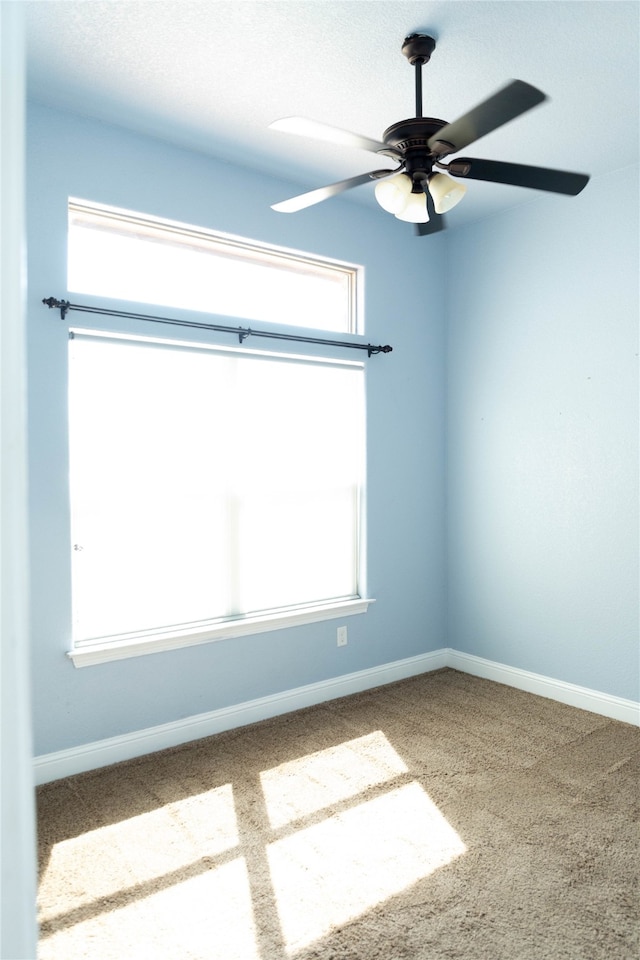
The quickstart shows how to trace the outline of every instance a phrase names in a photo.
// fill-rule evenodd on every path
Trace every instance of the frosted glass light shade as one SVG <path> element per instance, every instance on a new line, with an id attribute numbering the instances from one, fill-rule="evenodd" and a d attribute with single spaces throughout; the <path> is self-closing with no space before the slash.
<path id="1" fill-rule="evenodd" d="M 434 202 L 434 207 L 437 214 L 442 214 L 453 208 L 463 197 L 466 192 L 467 187 L 455 181 L 443 174 L 438 173 L 431 176 L 428 183 L 428 188 Z"/>
<path id="2" fill-rule="evenodd" d="M 404 207 L 401 211 L 395 214 L 396 218 L 413 223 L 425 223 L 429 221 L 429 217 L 426 204 L 426 196 L 423 192 L 410 194 Z"/>
<path id="3" fill-rule="evenodd" d="M 391 178 L 383 180 L 377 183 L 375 189 L 375 196 L 377 201 L 382 208 L 388 212 L 395 214 L 403 209 L 411 192 L 412 186 L 412 182 L 409 176 L 401 173 Z"/>

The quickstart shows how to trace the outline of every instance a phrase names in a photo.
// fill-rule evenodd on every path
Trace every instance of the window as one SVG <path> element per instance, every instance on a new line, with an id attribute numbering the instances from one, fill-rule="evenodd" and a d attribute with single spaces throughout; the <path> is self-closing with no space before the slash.
<path id="1" fill-rule="evenodd" d="M 72 568 L 73 659 L 77 666 L 360 612 L 371 602 L 362 598 L 360 551 L 365 442 L 364 366 L 361 362 L 278 353 L 74 328 L 69 341 L 69 418 Z M 117 295 L 132 297 L 134 281 L 141 297 L 145 282 L 172 273 L 185 277 L 175 224 L 168 243 L 144 229 L 142 239 L 131 236 L 140 221 L 113 230 L 107 219 L 94 230 L 86 207 L 71 206 L 68 276 L 87 292 L 105 294 L 107 280 L 130 286 Z M 310 268 L 305 255 L 299 273 L 294 255 L 287 251 L 285 267 L 257 257 L 260 269 L 273 270 L 281 302 L 287 304 L 290 280 L 293 300 L 299 302 L 302 279 L 311 277 L 311 292 L 321 283 L 323 267 Z M 352 278 L 341 282 L 342 322 L 353 324 Z M 251 288 L 255 261 L 243 252 L 235 264 L 249 273 L 237 289 Z M 183 227 L 187 260 L 197 248 L 191 228 Z M 145 266 L 133 249 L 138 242 L 151 250 Z M 108 258 L 109 269 L 92 275 L 92 263 Z M 156 252 L 166 246 L 167 263 L 160 271 Z M 109 241 L 99 254 L 90 234 Z M 330 300 L 307 294 L 325 312 Z M 337 286 L 332 275 L 327 288 Z"/>
<path id="2" fill-rule="evenodd" d="M 77 292 L 207 312 L 246 320 L 307 327 L 343 333 L 362 333 L 357 322 L 356 298 L 362 274 L 356 266 L 223 235 L 182 224 L 164 222 L 136 214 L 74 200 L 69 202 L 68 290 Z"/>

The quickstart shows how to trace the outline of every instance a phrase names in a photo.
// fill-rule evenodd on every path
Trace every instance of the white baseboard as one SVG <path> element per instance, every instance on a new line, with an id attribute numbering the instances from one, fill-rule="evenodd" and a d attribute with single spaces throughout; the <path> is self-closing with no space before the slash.
<path id="1" fill-rule="evenodd" d="M 420 655 L 285 691 L 280 693 L 134 732 L 36 757 L 34 761 L 35 783 L 41 784 L 154 752 L 348 695 L 445 667 L 447 651 L 442 649 L 437 651 Z"/>
<path id="2" fill-rule="evenodd" d="M 640 704 L 464 653 L 448 648 L 443 649 L 285 691 L 281 693 L 131 733 L 36 757 L 34 761 L 35 783 L 41 784 L 154 752 L 348 695 L 445 667 L 494 681 L 617 720 L 640 726 Z"/>
<path id="3" fill-rule="evenodd" d="M 640 726 L 640 703 L 610 695 L 534 673 L 495 662 L 473 655 L 457 651 L 450 648 L 446 650 L 447 666 L 468 674 L 495 681 L 528 692 L 616 720 Z"/>

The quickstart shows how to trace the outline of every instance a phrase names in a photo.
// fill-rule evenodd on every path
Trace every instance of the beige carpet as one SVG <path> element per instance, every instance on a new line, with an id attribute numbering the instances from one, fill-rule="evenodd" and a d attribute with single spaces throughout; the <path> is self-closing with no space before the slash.
<path id="1" fill-rule="evenodd" d="M 640 956 L 638 881 L 638 781 L 640 732 L 637 728 L 450 670 L 442 670 L 116 766 L 39 787 L 41 960 L 430 960 L 631 960 Z"/>

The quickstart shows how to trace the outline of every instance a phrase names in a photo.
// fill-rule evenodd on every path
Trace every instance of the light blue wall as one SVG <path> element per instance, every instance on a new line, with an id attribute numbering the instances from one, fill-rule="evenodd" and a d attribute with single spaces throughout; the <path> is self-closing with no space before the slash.
<path id="1" fill-rule="evenodd" d="M 339 198 L 294 216 L 276 215 L 268 206 L 299 188 L 143 137 L 30 104 L 28 121 L 29 369 L 34 737 L 38 755 L 160 724 L 447 646 L 620 697 L 638 699 L 638 273 L 637 203 L 630 199 L 623 215 L 611 202 L 609 188 L 596 178 L 578 199 L 534 195 L 524 208 L 433 238 L 417 240 L 406 225 Z M 377 600 L 367 615 L 349 618 L 349 645 L 337 650 L 334 621 L 76 670 L 65 656 L 70 636 L 70 596 L 66 424 L 66 325 L 40 300 L 66 294 L 66 207 L 69 194 L 364 264 L 366 271 L 366 337 L 373 342 L 392 343 L 393 354 L 368 360 L 368 594 Z M 637 169 L 623 171 L 618 196 L 637 195 Z M 72 323 L 91 325 L 89 316 L 70 314 Z"/>
<path id="2" fill-rule="evenodd" d="M 28 111 L 29 407 L 34 736 L 37 755 L 134 731 L 444 647 L 444 407 L 444 238 L 416 239 L 409 226 L 339 199 L 294 216 L 277 215 L 268 204 L 298 192 L 300 188 L 94 122 L 31 104 Z M 66 208 L 69 195 L 131 209 L 363 264 L 366 271 L 366 338 L 372 342 L 391 343 L 394 353 L 367 361 L 368 421 L 368 594 L 377 600 L 366 615 L 348 618 L 349 646 L 336 648 L 335 621 L 78 669 L 65 656 L 70 636 L 70 595 L 66 421 L 66 372 L 67 326 L 40 302 L 46 296 L 66 298 Z M 95 326 L 85 314 L 69 314 L 72 324 Z M 127 325 L 149 335 L 150 325 Z"/>
<path id="3" fill-rule="evenodd" d="M 594 179 L 576 199 L 541 197 L 519 209 L 458 231 L 450 239 L 448 282 L 448 621 L 450 645 L 459 650 L 617 696 L 639 699 L 638 559 L 638 169 L 616 172 L 615 197 L 608 178 Z"/>

